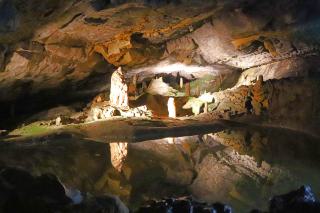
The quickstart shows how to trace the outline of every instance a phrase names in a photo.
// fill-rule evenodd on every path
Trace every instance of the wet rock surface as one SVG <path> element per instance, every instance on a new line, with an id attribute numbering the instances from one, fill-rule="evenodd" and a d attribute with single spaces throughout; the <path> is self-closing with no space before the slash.
<path id="1" fill-rule="evenodd" d="M 314 194 L 310 186 L 302 186 L 298 189 L 290 192 L 286 194 L 281 195 L 272 197 L 269 203 L 269 211 L 253 210 L 249 211 L 252 213 L 295 213 L 302 212 L 311 213 L 320 212 L 320 202 L 316 199 Z M 153 212 L 162 213 L 177 212 L 186 213 L 197 212 L 202 213 L 206 212 L 229 213 L 233 212 L 231 207 L 227 205 L 220 203 L 209 204 L 205 203 L 196 202 L 191 198 L 182 198 L 176 199 L 173 198 L 160 201 L 153 201 L 149 204 L 141 208 L 136 212 L 141 213 L 149 213 Z"/>
<path id="2" fill-rule="evenodd" d="M 272 212 L 315 212 L 320 211 L 320 202 L 316 199 L 314 194 L 310 186 L 302 186 L 302 187 L 298 189 L 287 194 L 273 197 L 270 202 L 269 211 Z"/>
<path id="3" fill-rule="evenodd" d="M 78 212 L 112 212 L 125 213 L 130 211 L 116 198 L 110 196 L 98 197 L 83 195 L 78 191 L 72 191 L 64 187 L 57 177 L 51 174 L 46 174 L 36 177 L 34 177 L 24 170 L 13 168 L 2 168 L 0 172 L 1 181 L 0 184 L 0 191 L 1 201 L 0 206 L 1 212 Z"/>
<path id="4" fill-rule="evenodd" d="M 232 209 L 230 206 L 219 203 L 211 204 L 202 203 L 192 200 L 192 198 L 185 198 L 175 199 L 171 198 L 173 199 L 168 199 L 160 201 L 155 201 L 151 202 L 148 206 L 140 208 L 137 212 L 138 213 L 152 213 L 150 212 L 164 213 L 171 212 L 176 213 L 180 212 L 187 213 L 193 212 L 202 213 L 208 212 L 227 213 L 232 213 Z"/>

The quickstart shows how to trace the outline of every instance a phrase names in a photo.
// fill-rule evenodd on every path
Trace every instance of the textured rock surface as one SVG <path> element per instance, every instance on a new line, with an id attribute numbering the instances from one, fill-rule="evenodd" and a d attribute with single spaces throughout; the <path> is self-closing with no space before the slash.
<path id="1" fill-rule="evenodd" d="M 116 107 L 123 108 L 127 108 L 129 107 L 129 103 L 128 86 L 125 80 L 125 77 L 120 67 L 112 74 L 111 78 L 110 97 L 110 104 Z"/>
<path id="2" fill-rule="evenodd" d="M 317 62 L 319 36 L 316 15 L 319 11 L 319 3 L 315 1 L 304 2 L 287 0 L 262 2 L 254 0 L 248 2 L 242 1 L 120 1 L 85 0 L 77 1 L 56 1 L 46 0 L 41 2 L 34 0 L 26 2 L 5 0 L 0 3 L 1 16 L 0 21 L 0 90 L 1 113 L 3 118 L 8 118 L 5 112 L 12 111 L 11 116 L 22 114 L 72 99 L 77 100 L 84 97 L 92 97 L 99 92 L 108 90 L 109 80 L 106 76 L 110 76 L 114 66 L 123 65 L 125 70 L 152 65 L 166 59 L 172 62 L 180 62 L 186 65 L 212 66 L 217 63 L 243 69 L 252 68 L 256 76 L 263 74 L 265 79 L 293 76 L 296 71 L 303 76 L 307 70 L 318 66 L 308 62 L 311 55 Z M 285 71 L 269 74 L 279 69 Z M 35 106 L 34 102 L 46 103 Z M 22 107 L 20 103 L 26 103 L 26 107 Z"/>
<path id="3" fill-rule="evenodd" d="M 128 152 L 128 143 L 110 143 L 110 148 L 111 162 L 113 166 L 117 171 L 121 172 L 122 170 L 123 165 L 125 160 L 126 160 Z"/>
<path id="4" fill-rule="evenodd" d="M 66 189 L 56 176 L 50 174 L 46 174 L 36 177 L 34 177 L 26 171 L 13 168 L 3 168 L 0 172 L 1 179 L 0 183 L 1 193 L 1 200 L 0 207 L 2 212 L 55 212 L 59 211 L 64 212 L 77 212 L 81 209 L 82 212 L 110 212 L 125 213 L 129 212 L 128 210 L 119 199 L 110 196 L 92 197 L 83 196 L 80 191 L 74 190 Z"/>
<path id="5" fill-rule="evenodd" d="M 257 79 L 253 85 L 245 86 L 241 86 L 219 92 L 213 93 L 214 99 L 214 103 L 209 104 L 208 109 L 210 113 L 208 114 L 199 115 L 201 119 L 207 119 L 222 118 L 227 119 L 241 117 L 245 115 L 261 116 L 260 121 L 261 123 L 309 131 L 317 134 L 319 111 L 319 102 L 318 104 L 319 94 L 318 79 L 306 78 L 288 78 L 290 79 L 272 80 L 264 81 Z M 295 107 L 299 105 L 301 107 Z"/>

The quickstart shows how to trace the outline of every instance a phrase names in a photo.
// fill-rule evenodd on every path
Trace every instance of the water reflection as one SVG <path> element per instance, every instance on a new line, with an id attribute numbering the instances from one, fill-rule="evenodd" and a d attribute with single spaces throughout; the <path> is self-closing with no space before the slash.
<path id="1" fill-rule="evenodd" d="M 119 172 L 123 171 L 122 170 L 123 165 L 127 157 L 128 151 L 128 143 L 124 142 L 123 143 L 119 142 L 115 142 L 113 143 L 109 143 L 110 148 L 111 162 L 113 167 Z"/>
<path id="2" fill-rule="evenodd" d="M 200 200 L 211 202 L 219 201 L 229 203 L 239 212 L 257 207 L 262 208 L 271 195 L 287 192 L 305 183 L 310 184 L 316 192 L 320 192 L 319 171 L 320 145 L 319 140 L 304 134 L 281 129 L 252 127 L 248 128 L 234 127 L 209 134 L 152 140 L 137 143 L 117 142 L 107 144 L 90 142 L 79 138 L 68 137 L 48 138 L 42 141 L 18 143 L 0 143 L 0 166 L 15 166 L 25 168 L 35 174 L 50 172 L 56 174 L 67 186 L 96 194 L 108 193 L 117 195 L 131 207 L 136 207 L 145 201 L 151 199 L 157 199 L 170 196 L 178 196 L 191 195 Z"/>

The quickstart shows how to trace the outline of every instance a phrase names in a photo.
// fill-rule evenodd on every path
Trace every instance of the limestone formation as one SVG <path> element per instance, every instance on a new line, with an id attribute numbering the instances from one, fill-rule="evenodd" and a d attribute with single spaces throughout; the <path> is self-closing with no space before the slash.
<path id="1" fill-rule="evenodd" d="M 204 106 L 204 112 L 208 112 L 208 103 L 212 103 L 214 100 L 214 95 L 210 93 L 204 93 L 197 98 L 195 97 L 191 97 L 183 107 L 185 109 L 192 109 L 192 111 L 194 114 L 195 115 L 199 115 L 203 106 Z"/>
<path id="2" fill-rule="evenodd" d="M 194 114 L 195 115 L 199 115 L 201 111 L 201 108 L 204 104 L 205 103 L 197 98 L 193 97 L 191 97 L 188 101 L 183 107 L 185 109 L 192 109 L 192 111 Z"/>
<path id="3" fill-rule="evenodd" d="M 60 116 L 56 118 L 55 124 L 56 126 L 60 126 L 61 124 L 61 117 Z"/>
<path id="4" fill-rule="evenodd" d="M 122 71 L 121 67 L 120 67 L 112 74 L 111 78 L 110 97 L 110 104 L 116 107 L 121 108 L 127 108 L 129 107 L 128 90 L 128 86 L 125 80 L 125 77 Z"/>
<path id="5" fill-rule="evenodd" d="M 175 101 L 173 97 L 169 97 L 167 105 L 168 107 L 168 113 L 170 118 L 176 118 L 176 108 Z"/>
<path id="6" fill-rule="evenodd" d="M 162 77 L 154 79 L 153 79 L 149 85 L 146 91 L 148 93 L 153 95 L 170 96 L 174 96 L 178 94 L 178 91 L 175 89 L 171 87 L 171 86 L 164 82 Z"/>
<path id="7" fill-rule="evenodd" d="M 256 115 L 260 115 L 262 112 L 262 111 L 267 109 L 268 107 L 268 96 L 267 92 L 266 87 L 263 86 L 263 76 L 260 75 L 252 88 L 252 97 L 253 95 L 252 102 L 251 101 L 253 108 L 254 112 Z"/>

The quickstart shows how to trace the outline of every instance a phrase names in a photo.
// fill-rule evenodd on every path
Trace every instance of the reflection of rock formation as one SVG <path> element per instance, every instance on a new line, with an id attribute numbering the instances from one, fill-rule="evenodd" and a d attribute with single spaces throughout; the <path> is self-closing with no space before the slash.
<path id="1" fill-rule="evenodd" d="M 237 212 L 243 204 L 247 210 L 265 204 L 265 200 L 271 195 L 280 194 L 304 183 L 311 183 L 316 190 L 320 189 L 318 178 L 309 178 L 319 176 L 319 145 L 318 140 L 310 138 L 300 133 L 280 129 L 251 127 L 247 128 L 237 128 L 205 135 L 179 137 L 174 139 L 174 144 L 169 144 L 167 138 L 136 143 L 110 143 L 110 158 L 107 145 L 102 143 L 95 143 L 67 138 L 63 139 L 61 135 L 57 138 L 46 138 L 45 142 L 35 140 L 34 144 L 24 143 L 0 143 L 0 165 L 18 166 L 30 169 L 33 173 L 40 174 L 44 172 L 51 172 L 57 175 L 66 185 L 96 194 L 109 193 L 117 195 L 131 207 L 139 205 L 145 200 L 176 196 L 192 195 L 203 201 L 220 201 L 232 204 Z M 21 158 L 21 153 L 29 158 Z"/>
<path id="2" fill-rule="evenodd" d="M 254 112 L 256 115 L 260 115 L 262 112 L 262 110 L 266 110 L 268 106 L 268 93 L 266 85 L 264 88 L 263 83 L 263 77 L 264 76 L 260 75 L 257 80 L 253 87 L 251 92 L 253 97 L 252 98 L 252 103 L 251 101 L 254 111 Z"/>
<path id="3" fill-rule="evenodd" d="M 123 143 L 119 142 L 121 143 L 110 143 L 110 150 L 111 158 L 111 162 L 114 168 L 119 172 L 123 171 L 122 170 L 123 165 L 125 160 L 126 160 L 128 152 L 128 143 Z"/>
<path id="4" fill-rule="evenodd" d="M 122 108 L 127 108 L 129 104 L 128 101 L 128 87 L 125 81 L 125 78 L 122 72 L 121 67 L 119 67 L 112 75 L 111 79 L 110 98 L 110 104 L 117 107 Z"/>
<path id="5" fill-rule="evenodd" d="M 266 163 L 260 166 L 253 157 L 245 153 L 241 154 L 231 148 L 226 147 L 218 142 L 211 134 L 203 135 L 202 139 L 205 145 L 198 147 L 193 154 L 193 158 L 195 159 L 195 170 L 198 174 L 189 188 L 189 189 L 196 198 L 209 202 L 213 202 L 216 200 L 231 203 L 239 200 L 247 205 L 255 205 L 250 202 L 257 202 L 252 200 L 252 194 L 257 193 L 255 195 L 258 201 L 261 192 L 253 192 L 248 196 L 241 193 L 256 184 L 260 186 L 260 184 L 265 181 L 273 178 L 275 168 Z M 211 152 L 207 152 L 208 149 L 216 150 Z M 249 185 L 248 187 L 245 183 Z"/>

